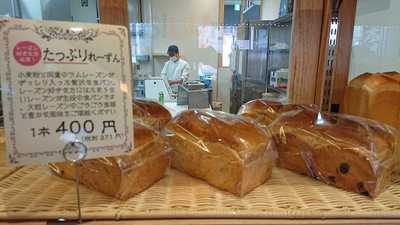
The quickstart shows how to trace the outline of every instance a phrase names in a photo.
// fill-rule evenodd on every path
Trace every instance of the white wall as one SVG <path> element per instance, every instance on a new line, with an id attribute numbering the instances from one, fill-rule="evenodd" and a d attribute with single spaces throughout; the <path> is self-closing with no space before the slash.
<path id="1" fill-rule="evenodd" d="M 138 23 L 139 5 L 139 0 L 128 0 L 128 11 L 129 23 Z"/>
<path id="2" fill-rule="evenodd" d="M 81 7 L 81 2 L 78 0 L 71 0 L 70 3 L 71 15 L 73 19 L 73 21 L 85 22 L 92 23 L 97 23 L 97 0 L 88 0 L 88 7 Z"/>
<path id="3" fill-rule="evenodd" d="M 400 0 L 358 0 L 357 10 L 355 22 L 355 26 L 353 36 L 353 42 L 349 76 L 349 81 L 358 75 L 365 72 L 378 72 L 391 71 L 395 70 L 400 71 L 400 13 L 399 15 L 400 4 Z"/>
<path id="4" fill-rule="evenodd" d="M 217 68 L 218 64 L 218 55 L 216 50 L 212 48 L 198 48 L 198 26 L 218 26 L 219 0 L 145 0 L 143 5 L 144 23 L 153 23 L 153 53 L 158 54 L 165 54 L 169 45 L 176 44 L 179 48 L 181 54 L 186 61 L 188 61 L 192 68 L 191 79 L 197 79 L 197 72 L 199 63 L 210 65 Z M 155 68 L 158 72 L 160 69 Z M 156 66 L 160 63 L 155 63 Z"/>
<path id="5" fill-rule="evenodd" d="M 20 2 L 22 17 L 27 19 L 46 20 L 50 20 L 73 21 L 86 22 L 90 22 L 97 23 L 97 0 L 89 0 L 88 7 L 81 7 L 81 3 L 80 0 L 17 0 Z"/>
<path id="6" fill-rule="evenodd" d="M 226 68 L 219 68 L 218 71 L 219 80 L 218 87 L 218 96 L 217 101 L 222 102 L 222 111 L 226 112 L 230 112 L 230 101 L 231 103 L 230 95 L 230 91 L 232 87 L 232 78 L 233 74 L 231 70 L 230 69 L 225 67 Z"/>
<path id="7" fill-rule="evenodd" d="M 39 0 L 19 0 L 21 9 L 21 14 L 22 14 L 24 19 L 28 19 L 41 20 L 42 18 L 42 10 L 41 1 Z"/>
<path id="8" fill-rule="evenodd" d="M 263 0 L 262 4 L 261 13 L 261 19 L 264 20 L 274 20 L 278 18 L 279 17 L 279 13 L 280 5 L 281 0 Z"/>
<path id="9" fill-rule="evenodd" d="M 67 21 L 72 21 L 72 19 L 70 9 L 70 2 L 73 1 L 77 1 L 75 0 L 41 0 L 41 6 L 42 10 L 41 12 L 43 21 L 44 20 L 48 20 Z"/>

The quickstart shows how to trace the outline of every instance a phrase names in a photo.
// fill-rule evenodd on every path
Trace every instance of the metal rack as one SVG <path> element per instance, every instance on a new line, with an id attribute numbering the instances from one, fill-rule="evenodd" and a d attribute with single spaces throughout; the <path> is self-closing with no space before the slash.
<path id="1" fill-rule="evenodd" d="M 268 91 L 271 91 L 286 95 L 286 88 L 281 88 L 271 85 L 271 75 L 273 72 L 283 68 L 286 69 L 289 67 L 290 54 L 291 38 L 292 18 L 292 14 L 287 14 L 287 15 L 280 17 L 272 22 L 269 34 L 268 57 L 267 83 L 267 87 Z M 276 49 L 271 47 L 276 43 L 280 43 L 286 45 L 284 48 L 278 48 Z"/>
<path id="2" fill-rule="evenodd" d="M 239 39 L 245 40 L 249 40 L 249 49 L 236 49 L 236 63 L 234 71 L 234 76 L 231 94 L 231 112 L 236 112 L 242 104 L 254 99 L 261 98 L 266 91 L 279 93 L 286 96 L 286 89 L 271 86 L 270 78 L 271 72 L 283 68 L 289 68 L 291 38 L 292 18 L 292 14 L 288 14 L 275 20 L 263 21 L 256 21 L 248 22 L 243 26 L 238 27 Z M 285 43 L 286 48 L 272 48 L 273 44 L 279 42 Z"/>

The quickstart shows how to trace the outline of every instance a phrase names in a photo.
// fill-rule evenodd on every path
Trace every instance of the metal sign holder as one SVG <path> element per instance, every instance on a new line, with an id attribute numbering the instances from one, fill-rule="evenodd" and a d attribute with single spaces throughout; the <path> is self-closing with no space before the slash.
<path id="1" fill-rule="evenodd" d="M 66 144 L 62 152 L 63 156 L 65 160 L 74 164 L 75 170 L 76 193 L 77 200 L 78 216 L 78 223 L 82 225 L 82 217 L 80 199 L 80 192 L 79 188 L 80 178 L 80 165 L 81 161 L 85 159 L 87 155 L 88 151 L 87 146 L 79 140 L 75 140 Z"/>

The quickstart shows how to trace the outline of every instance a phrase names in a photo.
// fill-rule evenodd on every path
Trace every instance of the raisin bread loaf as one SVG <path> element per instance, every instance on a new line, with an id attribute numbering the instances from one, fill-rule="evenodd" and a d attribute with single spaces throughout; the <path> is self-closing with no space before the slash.
<path id="1" fill-rule="evenodd" d="M 274 138 L 278 155 L 278 165 L 298 173 L 310 176 L 331 185 L 374 198 L 386 188 L 391 182 L 392 175 L 398 163 L 399 139 L 397 131 L 390 127 L 380 123 L 354 116 L 326 114 L 307 106 L 300 106 L 299 109 L 282 114 L 271 124 L 269 128 Z"/>
<path id="2" fill-rule="evenodd" d="M 173 167 L 190 175 L 204 180 L 214 186 L 240 196 L 244 195 L 265 182 L 271 175 L 273 160 L 273 156 L 271 150 L 272 139 L 260 128 L 238 116 L 221 112 L 200 110 L 191 110 L 180 113 L 166 126 L 166 131 L 170 133 L 168 140 L 172 149 L 172 165 Z"/>
<path id="3" fill-rule="evenodd" d="M 153 130 L 139 124 L 135 122 L 134 127 L 134 140 L 135 148 L 131 154 L 115 157 L 110 157 L 98 159 L 85 160 L 80 163 L 80 182 L 84 185 L 90 188 L 122 200 L 125 200 L 146 189 L 159 180 L 164 176 L 166 170 L 169 165 L 169 160 L 168 149 L 164 139 L 160 137 L 158 133 Z M 50 165 L 51 170 L 61 177 L 69 179 L 75 179 L 75 167 L 70 163 L 55 163 Z"/>

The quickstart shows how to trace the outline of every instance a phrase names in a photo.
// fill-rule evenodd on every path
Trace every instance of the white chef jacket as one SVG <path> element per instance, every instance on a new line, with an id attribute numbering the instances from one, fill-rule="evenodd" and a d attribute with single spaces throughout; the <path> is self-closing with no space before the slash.
<path id="1" fill-rule="evenodd" d="M 161 73 L 161 74 L 163 78 L 169 81 L 174 80 L 180 80 L 187 81 L 189 77 L 190 73 L 190 67 L 188 63 L 184 60 L 183 59 L 179 59 L 175 62 L 171 60 L 170 60 L 166 62 Z M 178 89 L 178 85 L 171 85 L 171 87 L 172 91 L 176 93 Z"/>
<path id="2" fill-rule="evenodd" d="M 190 67 L 188 63 L 184 60 L 179 58 L 176 62 L 169 60 L 166 62 L 161 73 L 162 76 L 168 80 L 187 80 L 189 77 L 190 71 Z"/>

